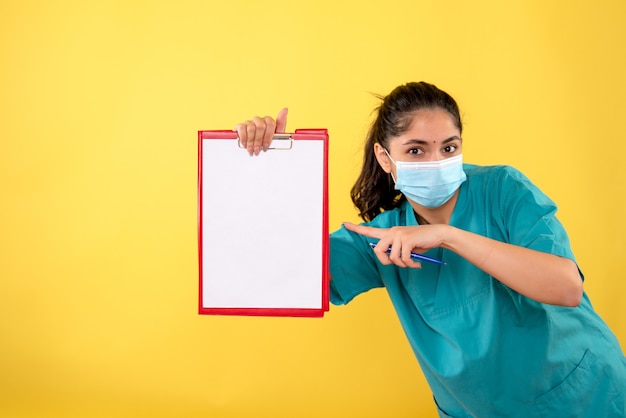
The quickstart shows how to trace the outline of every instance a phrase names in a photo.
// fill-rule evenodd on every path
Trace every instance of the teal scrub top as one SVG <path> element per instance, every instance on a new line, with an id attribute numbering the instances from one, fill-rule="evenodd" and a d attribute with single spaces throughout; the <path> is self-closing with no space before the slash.
<path id="1" fill-rule="evenodd" d="M 594 311 L 586 293 L 578 307 L 562 307 L 539 303 L 514 291 L 451 251 L 439 248 L 430 250 L 424 254 L 445 261 L 446 265 L 423 262 L 421 269 L 386 266 L 378 261 L 368 243 L 377 241 L 341 228 L 330 236 L 331 301 L 335 304 L 346 304 L 356 296 L 373 288 L 385 287 L 396 310 L 407 337 L 433 392 L 440 416 L 465 417 L 626 417 L 626 361 L 615 335 Z M 450 222 L 452 226 L 500 241 L 568 258 L 575 261 L 566 232 L 555 216 L 557 206 L 516 169 L 505 166 L 480 166 L 464 164 L 467 180 L 462 184 Z M 418 225 L 413 208 L 405 201 L 396 209 L 383 212 L 367 225 L 383 228 Z"/>

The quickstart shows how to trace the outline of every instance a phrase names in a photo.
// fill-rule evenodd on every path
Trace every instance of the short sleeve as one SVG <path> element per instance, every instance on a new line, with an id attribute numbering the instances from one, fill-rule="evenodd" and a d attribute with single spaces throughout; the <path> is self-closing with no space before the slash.
<path id="1" fill-rule="evenodd" d="M 330 290 L 331 302 L 336 305 L 346 304 L 356 296 L 373 288 L 383 287 L 375 256 L 364 237 L 347 230 L 343 227 L 330 235 L 330 271 L 331 275 Z"/>
<path id="2" fill-rule="evenodd" d="M 500 179 L 500 205 L 502 217 L 500 221 L 507 232 L 509 243 L 535 250 L 545 252 L 575 260 L 570 244 L 569 238 L 563 226 L 556 216 L 557 208 L 556 204 L 519 171 L 511 167 L 507 167 Z"/>

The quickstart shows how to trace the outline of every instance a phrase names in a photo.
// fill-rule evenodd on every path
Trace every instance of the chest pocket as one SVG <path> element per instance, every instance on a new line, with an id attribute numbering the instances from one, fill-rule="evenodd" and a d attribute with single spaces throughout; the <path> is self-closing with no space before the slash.
<path id="1" fill-rule="evenodd" d="M 428 256 L 439 257 L 448 264 L 438 265 L 433 263 L 423 262 L 422 269 L 400 269 L 401 280 L 410 297 L 418 310 L 427 318 L 436 319 L 456 314 L 477 304 L 490 296 L 494 280 L 488 275 L 454 253 L 446 250 L 438 249 L 427 252 Z"/>

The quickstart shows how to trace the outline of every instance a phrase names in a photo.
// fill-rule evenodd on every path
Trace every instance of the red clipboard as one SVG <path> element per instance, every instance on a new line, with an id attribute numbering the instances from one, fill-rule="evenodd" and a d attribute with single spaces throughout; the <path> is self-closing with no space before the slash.
<path id="1" fill-rule="evenodd" d="M 328 134 L 326 129 L 299 129 L 292 133 L 275 134 L 269 149 L 258 156 L 251 157 L 241 145 L 235 131 L 202 130 L 198 132 L 198 204 L 199 314 L 212 315 L 284 316 L 297 317 L 322 317 L 329 308 L 329 272 L 328 265 L 329 243 L 328 216 Z"/>

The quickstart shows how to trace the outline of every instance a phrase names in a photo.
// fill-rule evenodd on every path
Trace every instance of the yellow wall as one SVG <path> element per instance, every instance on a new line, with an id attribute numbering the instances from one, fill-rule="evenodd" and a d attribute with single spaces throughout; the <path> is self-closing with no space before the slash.
<path id="1" fill-rule="evenodd" d="M 197 263 L 196 220 L 197 129 L 226 129 L 255 114 L 274 114 L 285 104 L 291 109 L 289 128 L 328 127 L 331 135 L 331 230 L 346 220 L 358 220 L 347 196 L 360 164 L 361 144 L 375 101 L 369 93 L 384 93 L 406 81 L 429 80 L 456 96 L 465 114 L 465 161 L 484 164 L 503 163 L 518 166 L 560 205 L 560 217 L 569 231 L 592 301 L 622 342 L 626 342 L 624 190 L 626 66 L 626 4 L 620 0 L 561 2 L 531 1 L 309 1 L 155 1 L 3 1 L 0 5 L 0 283 L 0 417 L 395 417 L 436 416 L 431 397 L 383 290 L 373 291 L 319 319 L 212 317 L 197 315 Z"/>

